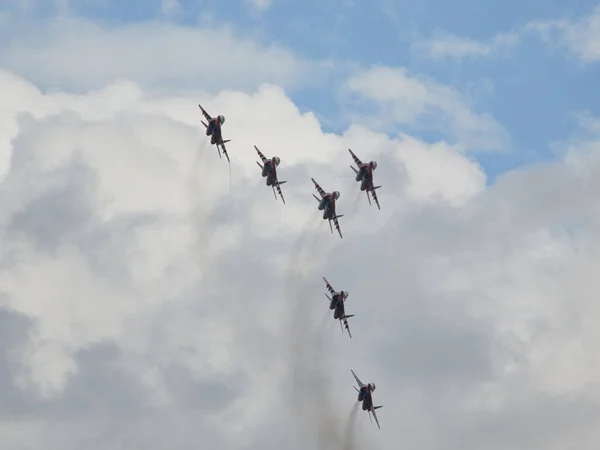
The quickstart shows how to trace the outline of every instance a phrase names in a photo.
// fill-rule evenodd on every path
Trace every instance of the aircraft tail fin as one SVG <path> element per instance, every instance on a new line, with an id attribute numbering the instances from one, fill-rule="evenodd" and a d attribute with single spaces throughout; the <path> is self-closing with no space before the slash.
<path id="1" fill-rule="evenodd" d="M 319 202 L 322 201 L 314 194 L 313 193 L 313 197 Z"/>
<path id="2" fill-rule="evenodd" d="M 353 170 L 355 174 L 358 174 L 358 171 L 355 167 L 351 166 L 350 166 L 352 170 Z"/>
<path id="3" fill-rule="evenodd" d="M 380 406 L 374 406 L 373 409 L 376 410 L 382 408 L 383 405 L 378 405 Z"/>
<path id="4" fill-rule="evenodd" d="M 350 314 L 352 315 L 345 315 L 344 318 L 347 319 L 355 316 L 355 314 Z"/>
<path id="5" fill-rule="evenodd" d="M 381 188 L 383 186 L 374 186 L 373 189 L 374 190 Z"/>
<path id="6" fill-rule="evenodd" d="M 277 185 L 281 185 L 287 182 L 288 181 L 279 181 L 278 180 Z"/>
<path id="7" fill-rule="evenodd" d="M 223 144 L 227 143 L 231 141 L 231 139 L 227 140 L 222 141 L 222 145 Z"/>
<path id="8" fill-rule="evenodd" d="M 344 217 L 343 213 L 342 215 L 336 215 L 335 218 L 337 219 L 343 217 Z"/>
<path id="9" fill-rule="evenodd" d="M 263 166 L 263 165 L 258 162 L 259 161 L 256 161 L 257 164 L 262 170 Z"/>

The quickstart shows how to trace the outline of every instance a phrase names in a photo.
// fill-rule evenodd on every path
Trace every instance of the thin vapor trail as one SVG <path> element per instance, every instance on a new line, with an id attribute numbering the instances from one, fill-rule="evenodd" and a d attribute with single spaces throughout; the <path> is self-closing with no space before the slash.
<path id="1" fill-rule="evenodd" d="M 352 204 L 352 210 L 353 214 L 358 208 L 358 206 L 362 196 L 364 195 L 364 192 L 359 189 L 356 189 L 356 185 L 355 187 L 356 182 L 352 179 L 352 188 L 348 191 L 350 192 L 354 191 L 355 192 L 354 201 Z"/>
<path id="2" fill-rule="evenodd" d="M 356 437 L 354 433 L 356 422 L 357 414 L 359 410 L 360 402 L 355 402 L 350 412 L 346 425 L 344 433 L 344 441 L 343 445 L 342 450 L 359 450 L 360 447 L 356 441 Z"/>
<path id="3" fill-rule="evenodd" d="M 190 177 L 190 195 L 192 214 L 191 219 L 196 237 L 196 259 L 202 275 L 202 289 L 207 298 L 214 299 L 213 303 L 206 305 L 216 314 L 218 319 L 229 326 L 232 333 L 236 335 L 236 341 L 248 343 L 256 341 L 244 339 L 248 337 L 259 338 L 264 334 L 259 321 L 247 319 L 254 316 L 251 302 L 240 301 L 241 286 L 235 281 L 248 262 L 242 257 L 237 258 L 228 268 L 228 274 L 220 273 L 220 256 L 212 246 L 218 245 L 218 233 L 224 229 L 210 222 L 210 217 L 213 212 L 219 209 L 229 210 L 237 214 L 239 221 L 247 221 L 249 213 L 257 196 L 261 180 L 247 182 L 246 189 L 238 191 L 236 194 L 223 192 L 217 204 L 213 205 L 208 193 L 215 188 L 212 183 L 222 174 L 226 176 L 224 172 L 226 162 L 220 160 L 209 143 L 203 139 L 195 156 Z M 241 233 L 234 237 L 241 242 L 248 242 L 252 237 L 252 227 L 242 226 L 237 222 L 231 233 Z M 234 282 L 223 282 L 226 278 Z M 219 171 L 216 177 L 213 171 Z M 231 165 L 227 164 L 230 171 Z"/>
<path id="4" fill-rule="evenodd" d="M 231 195 L 232 191 L 232 178 L 231 163 L 228 163 L 229 175 L 229 192 Z"/>
<path id="5" fill-rule="evenodd" d="M 209 186 L 205 179 L 204 175 L 208 174 L 210 169 L 208 163 L 209 149 L 208 144 L 205 140 L 201 141 L 195 154 L 189 179 L 190 220 L 195 233 L 197 240 L 196 244 L 199 249 L 205 249 L 212 236 L 212 232 L 207 225 L 207 221 L 210 210 L 208 198 L 208 192 Z M 201 258 L 198 262 L 201 268 L 204 266 L 203 261 L 204 256 L 197 252 L 196 254 Z"/>

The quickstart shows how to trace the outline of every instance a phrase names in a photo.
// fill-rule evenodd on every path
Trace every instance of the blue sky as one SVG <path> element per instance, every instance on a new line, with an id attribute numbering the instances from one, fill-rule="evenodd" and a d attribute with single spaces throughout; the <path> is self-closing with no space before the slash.
<path id="1" fill-rule="evenodd" d="M 161 11 L 161 2 L 136 0 L 104 2 L 85 0 L 68 4 L 72 15 L 115 24 L 128 24 L 156 20 L 191 26 L 203 24 L 231 26 L 237 36 L 251 36 L 265 45 L 278 44 L 309 60 L 332 60 L 337 68 L 323 83 L 286 90 L 300 108 L 314 111 L 322 121 L 325 131 L 341 132 L 348 126 L 349 104 L 339 100 L 339 88 L 356 68 L 367 69 L 374 65 L 406 68 L 410 75 L 431 79 L 437 83 L 453 87 L 467 97 L 474 112 L 491 114 L 508 131 L 509 141 L 501 152 L 487 152 L 474 154 L 486 170 L 490 181 L 507 169 L 555 157 L 549 145 L 567 139 L 577 125 L 571 114 L 583 110 L 599 116 L 600 93 L 597 87 L 600 71 L 594 61 L 584 63 L 557 42 L 548 44 L 538 34 L 519 31 L 532 22 L 580 21 L 591 15 L 597 3 L 590 1 L 566 2 L 534 0 L 523 2 L 461 0 L 457 2 L 430 0 L 418 2 L 378 0 L 372 2 L 353 0 L 308 0 L 302 1 L 274 0 L 265 8 L 258 8 L 249 1 L 215 1 L 179 0 L 179 10 L 167 18 Z M 442 32 L 485 43 L 502 33 L 516 33 L 519 41 L 505 52 L 493 50 L 484 57 L 430 59 L 414 45 L 440 35 Z M 57 12 L 49 2 L 39 2 L 34 15 L 49 17 Z M 440 135 L 425 129 L 415 133 L 426 140 L 436 139 Z M 0 2 L 5 8 L 8 2 Z"/>

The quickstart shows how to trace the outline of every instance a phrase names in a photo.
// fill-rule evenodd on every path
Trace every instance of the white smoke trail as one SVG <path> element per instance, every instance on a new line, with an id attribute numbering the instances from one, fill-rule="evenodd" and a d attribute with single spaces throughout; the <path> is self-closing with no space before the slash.
<path id="1" fill-rule="evenodd" d="M 330 389 L 323 363 L 324 332 L 328 327 L 331 313 L 323 299 L 318 303 L 325 309 L 323 321 L 316 327 L 313 321 L 313 313 L 318 311 L 311 300 L 314 295 L 319 295 L 317 285 L 322 283 L 321 275 L 314 270 L 322 263 L 334 246 L 340 244 L 337 235 L 330 235 L 326 221 L 316 214 L 308 218 L 293 246 L 285 279 L 285 297 L 289 306 L 285 310 L 287 315 L 291 314 L 291 320 L 282 337 L 289 335 L 290 342 L 287 380 L 291 383 L 291 406 L 304 431 L 317 440 L 319 450 L 346 448 L 344 433 L 340 428 L 343 422 L 336 412 L 335 404 L 329 398 Z M 213 257 L 207 250 L 215 234 L 208 221 L 211 208 L 209 194 L 210 185 L 206 181 L 210 174 L 210 146 L 204 141 L 193 163 L 190 184 L 192 208 L 191 220 L 197 236 L 198 260 L 203 277 L 203 287 L 215 286 L 209 298 L 219 298 L 213 306 L 222 320 L 233 323 L 235 332 L 245 334 L 259 325 L 246 323 L 243 330 L 238 330 L 236 325 L 240 316 L 251 317 L 243 307 L 233 302 L 235 296 L 223 285 L 214 286 L 212 280 L 219 280 L 218 265 L 213 263 Z M 256 188 L 263 188 L 261 180 L 257 180 Z M 232 206 L 235 210 L 236 199 L 232 199 Z"/>
<path id="2" fill-rule="evenodd" d="M 359 204 L 360 200 L 361 202 L 361 198 L 364 194 L 364 191 L 359 190 L 361 189 L 356 189 L 354 198 L 354 202 L 352 204 L 352 211 L 353 213 L 357 211 Z"/>
<path id="3" fill-rule="evenodd" d="M 359 410 L 360 403 L 358 401 L 354 403 L 347 421 L 344 433 L 344 442 L 341 450 L 358 450 L 359 448 L 354 431 L 356 423 L 357 414 Z"/>
<path id="4" fill-rule="evenodd" d="M 209 184 L 206 181 L 206 174 L 210 173 L 209 158 L 210 145 L 203 139 L 199 145 L 194 158 L 189 179 L 190 222 L 196 237 L 196 245 L 198 249 L 205 249 L 213 234 L 207 225 L 207 221 L 210 210 L 210 205 L 208 195 Z M 201 270 L 206 266 L 203 259 L 207 256 L 198 252 L 194 252 L 197 256 L 197 262 Z"/>
<path id="5" fill-rule="evenodd" d="M 344 430 L 340 430 L 341 419 L 337 411 L 336 405 L 330 398 L 331 387 L 323 363 L 326 356 L 323 351 L 326 332 L 333 317 L 326 302 L 319 302 L 325 311 L 319 327 L 313 326 L 310 319 L 312 310 L 316 308 L 310 300 L 312 296 L 317 295 L 311 287 L 322 284 L 322 277 L 314 269 L 328 253 L 334 244 L 331 236 L 314 234 L 320 226 L 312 229 L 305 225 L 293 249 L 286 279 L 286 284 L 291 314 L 289 326 L 290 333 L 289 368 L 288 379 L 290 383 L 291 395 L 290 405 L 305 433 L 311 435 L 316 441 L 318 449 L 329 450 L 342 449 L 345 444 Z M 326 222 L 321 219 L 320 224 Z"/>

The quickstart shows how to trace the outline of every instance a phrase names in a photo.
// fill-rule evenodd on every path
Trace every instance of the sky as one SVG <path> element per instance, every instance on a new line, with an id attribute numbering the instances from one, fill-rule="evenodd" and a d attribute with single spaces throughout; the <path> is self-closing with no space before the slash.
<path id="1" fill-rule="evenodd" d="M 0 448 L 31 450 L 281 449 L 476 450 L 596 450 L 600 442 L 600 332 L 596 325 L 599 314 L 600 226 L 600 4 L 586 1 L 477 1 L 234 0 L 0 0 Z M 365 162 L 375 160 L 380 210 L 370 205 L 351 172 L 350 148 Z M 337 205 L 343 237 L 331 234 L 314 199 L 311 176 L 326 190 L 342 193 Z M 198 103 L 212 115 L 223 114 L 231 164 L 220 158 L 203 131 Z M 328 307 L 323 277 L 349 294 L 346 306 L 353 338 L 341 332 Z M 275 199 L 260 174 L 254 144 L 268 157 L 280 156 L 279 174 L 287 204 Z M 380 431 L 357 404 L 351 369 L 365 382 L 375 382 Z"/>

